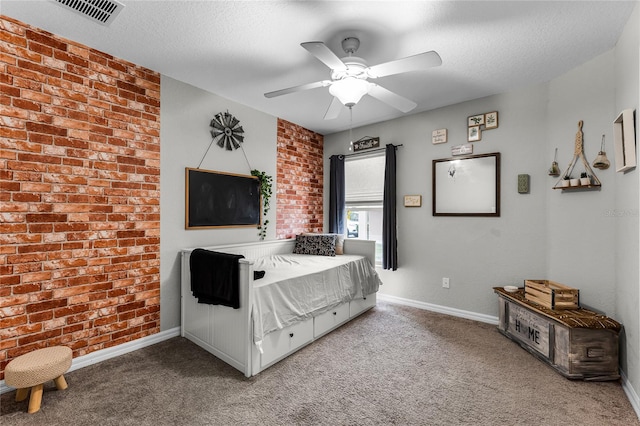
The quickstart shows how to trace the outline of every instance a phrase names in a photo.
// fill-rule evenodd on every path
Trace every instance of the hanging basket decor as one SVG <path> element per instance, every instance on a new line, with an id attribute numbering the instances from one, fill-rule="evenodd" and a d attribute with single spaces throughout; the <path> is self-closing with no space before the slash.
<path id="1" fill-rule="evenodd" d="M 583 120 L 578 121 L 578 130 L 576 134 L 574 148 L 574 155 L 572 161 L 556 183 L 553 189 L 560 189 L 564 190 L 569 189 L 573 190 L 578 189 L 598 189 L 601 187 L 601 183 L 589 165 L 584 153 L 583 130 L 582 132 Z M 578 162 L 578 160 L 581 160 L 585 171 L 581 173 L 580 176 L 585 178 L 585 184 L 581 184 L 580 179 L 571 176 L 574 169 Z"/>
<path id="2" fill-rule="evenodd" d="M 220 147 L 230 151 L 240 148 L 240 143 L 242 143 L 244 139 L 243 135 L 244 131 L 238 119 L 237 119 L 227 111 L 227 112 L 216 114 L 210 123 L 211 128 L 211 134 L 214 139 L 219 138 L 216 144 Z"/>

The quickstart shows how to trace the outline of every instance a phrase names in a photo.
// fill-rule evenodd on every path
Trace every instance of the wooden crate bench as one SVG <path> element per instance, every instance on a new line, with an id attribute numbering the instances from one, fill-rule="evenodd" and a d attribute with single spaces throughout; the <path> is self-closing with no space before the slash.
<path id="1" fill-rule="evenodd" d="M 506 291 L 501 287 L 495 287 L 499 302 L 499 321 L 498 328 L 501 333 L 520 344 L 526 350 L 551 366 L 564 376 L 571 379 L 598 380 L 619 380 L 619 333 L 622 327 L 617 321 L 583 308 L 568 310 L 553 310 L 526 300 L 524 288 L 512 293 Z"/>

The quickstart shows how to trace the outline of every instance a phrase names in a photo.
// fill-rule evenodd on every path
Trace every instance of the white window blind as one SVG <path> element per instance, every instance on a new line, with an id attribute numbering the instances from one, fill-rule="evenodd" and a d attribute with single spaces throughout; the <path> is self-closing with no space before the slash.
<path id="1" fill-rule="evenodd" d="M 381 206 L 383 201 L 384 185 L 385 157 L 384 152 L 375 155 L 347 158 L 345 162 L 345 204 L 350 207 L 357 207 L 355 206 L 368 207 Z"/>

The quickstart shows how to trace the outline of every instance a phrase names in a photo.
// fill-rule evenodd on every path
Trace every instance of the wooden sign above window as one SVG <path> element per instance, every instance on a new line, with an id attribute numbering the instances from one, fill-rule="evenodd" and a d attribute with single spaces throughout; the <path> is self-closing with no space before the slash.
<path id="1" fill-rule="evenodd" d="M 366 137 L 352 143 L 352 147 L 354 152 L 356 152 L 380 147 L 380 141 L 379 137 Z"/>

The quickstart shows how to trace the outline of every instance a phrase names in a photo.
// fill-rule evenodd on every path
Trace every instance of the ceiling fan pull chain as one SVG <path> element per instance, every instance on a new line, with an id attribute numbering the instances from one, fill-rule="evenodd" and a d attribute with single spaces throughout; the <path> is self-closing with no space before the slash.
<path id="1" fill-rule="evenodd" d="M 349 134 L 350 144 L 349 150 L 351 151 L 353 146 L 352 127 L 352 119 L 353 115 L 352 106 L 349 106 L 350 116 Z"/>

